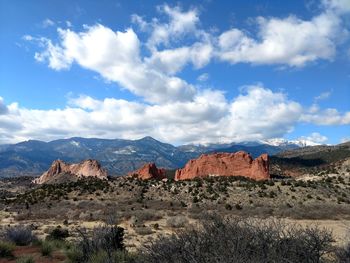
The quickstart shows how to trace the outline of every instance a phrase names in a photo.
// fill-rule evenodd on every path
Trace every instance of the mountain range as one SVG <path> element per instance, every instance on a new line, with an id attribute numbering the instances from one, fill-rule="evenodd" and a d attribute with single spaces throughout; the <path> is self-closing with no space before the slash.
<path id="1" fill-rule="evenodd" d="M 0 177 L 7 177 L 29 175 L 33 176 L 39 175 L 47 169 L 54 160 L 60 159 L 67 162 L 79 162 L 89 158 L 98 160 L 108 171 L 110 175 L 123 175 L 138 168 L 143 164 L 147 162 L 153 162 L 159 167 L 163 167 L 169 169 L 175 169 L 184 166 L 187 161 L 191 159 L 196 158 L 203 153 L 218 152 L 235 152 L 241 150 L 248 152 L 255 157 L 263 153 L 267 153 L 273 155 L 288 150 L 299 148 L 305 145 L 304 142 L 281 140 L 234 143 L 220 144 L 196 145 L 188 145 L 176 146 L 158 141 L 151 137 L 145 137 L 139 140 L 107 139 L 87 138 L 75 137 L 73 138 L 56 140 L 48 142 L 33 140 L 26 141 L 15 144 L 0 145 Z"/>

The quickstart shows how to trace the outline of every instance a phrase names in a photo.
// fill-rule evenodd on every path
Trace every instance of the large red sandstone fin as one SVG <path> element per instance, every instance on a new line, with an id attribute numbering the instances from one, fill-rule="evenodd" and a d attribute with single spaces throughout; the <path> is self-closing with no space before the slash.
<path id="1" fill-rule="evenodd" d="M 166 178 L 165 173 L 165 169 L 158 169 L 155 164 L 156 163 L 146 163 L 140 168 L 135 171 L 129 173 L 128 176 L 131 177 L 135 177 L 139 179 L 144 180 L 154 179 L 161 180 L 165 178 Z"/>
<path id="2" fill-rule="evenodd" d="M 235 153 L 225 153 L 203 154 L 199 158 L 189 161 L 184 168 L 176 170 L 175 180 L 184 180 L 193 179 L 198 177 L 215 176 L 241 176 L 250 178 L 256 180 L 270 179 L 269 170 L 269 164 L 268 155 L 264 154 L 253 160 L 250 154 L 243 151 L 240 151 Z"/>

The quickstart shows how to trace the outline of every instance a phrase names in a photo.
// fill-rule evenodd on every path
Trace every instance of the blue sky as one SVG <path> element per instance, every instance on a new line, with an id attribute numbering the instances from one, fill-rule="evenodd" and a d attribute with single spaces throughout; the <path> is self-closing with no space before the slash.
<path id="1" fill-rule="evenodd" d="M 103 1 L 38 1 L 0 0 L 0 143 L 11 143 L 31 139 L 49 140 L 76 136 L 110 138 L 127 138 L 134 139 L 150 135 L 160 140 L 176 144 L 260 140 L 276 138 L 303 139 L 318 143 L 336 144 L 350 139 L 350 4 L 349 0 L 271 1 Z"/>

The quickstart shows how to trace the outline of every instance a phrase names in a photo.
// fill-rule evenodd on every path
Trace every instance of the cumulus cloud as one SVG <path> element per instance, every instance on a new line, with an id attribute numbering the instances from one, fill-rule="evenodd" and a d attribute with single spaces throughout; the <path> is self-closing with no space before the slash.
<path id="1" fill-rule="evenodd" d="M 318 108 L 312 107 L 311 109 L 302 114 L 300 121 L 301 120 L 302 121 L 311 123 L 319 125 L 346 125 L 350 124 L 350 110 L 349 112 L 341 113 L 336 109 L 332 108 L 328 108 L 323 110 Z"/>
<path id="2" fill-rule="evenodd" d="M 282 137 L 293 129 L 297 123 L 304 122 L 324 125 L 345 124 L 350 124 L 350 112 L 342 114 L 331 109 L 318 109 L 314 112 L 305 109 L 297 102 L 289 99 L 287 94 L 273 91 L 260 85 L 245 86 L 239 95 L 231 101 L 226 100 L 223 92 L 209 89 L 197 92 L 192 101 L 182 101 L 160 104 L 150 104 L 139 102 L 134 102 L 121 99 L 107 98 L 100 100 L 84 95 L 68 99 L 66 108 L 51 110 L 42 110 L 22 108 L 16 102 L 6 106 L 6 114 L 0 115 L 0 143 L 16 142 L 28 139 L 50 140 L 65 137 L 81 136 L 86 137 L 115 138 L 125 138 L 134 139 L 146 136 L 152 136 L 163 141 L 174 143 L 210 143 L 269 139 Z M 308 139 L 321 142 L 325 138 L 316 134 L 311 134 Z"/>
<path id="3" fill-rule="evenodd" d="M 184 66 L 190 62 L 194 65 L 195 68 L 201 68 L 208 64 L 212 56 L 213 48 L 210 43 L 199 43 L 199 42 L 188 47 L 184 47 L 159 51 L 154 52 L 151 57 L 145 59 L 147 65 L 153 68 L 168 74 L 173 75 L 177 73 L 182 70 Z"/>
<path id="4" fill-rule="evenodd" d="M 336 41 L 340 35 L 347 33 L 342 31 L 341 22 L 338 16 L 331 13 L 324 13 L 313 18 L 309 21 L 302 20 L 292 15 L 286 18 L 268 18 L 258 17 L 256 21 L 258 25 L 258 38 L 251 37 L 242 30 L 235 28 L 229 30 L 221 34 L 218 41 L 219 48 L 218 55 L 221 60 L 236 63 L 242 62 L 256 64 L 281 64 L 291 66 L 303 66 L 307 63 L 321 59 L 330 60 L 333 58 L 336 52 Z"/>
<path id="5" fill-rule="evenodd" d="M 77 33 L 68 29 L 58 29 L 61 40 L 59 44 L 53 45 L 50 40 L 43 40 L 47 47 L 43 52 L 35 54 L 36 59 L 40 61 L 48 61 L 50 67 L 56 70 L 67 69 L 74 62 L 83 67 L 97 72 L 107 80 L 118 82 L 124 88 L 137 95 L 144 97 L 146 101 L 157 103 L 162 103 L 170 101 L 181 101 L 193 99 L 195 92 L 195 88 L 183 80 L 175 76 L 170 76 L 157 69 L 156 67 L 151 67 L 149 62 L 144 63 L 140 56 L 140 42 L 136 34 L 131 28 L 123 32 L 119 31 L 115 32 L 108 28 L 101 25 L 96 25 L 91 27 L 87 27 L 86 31 Z"/>
<path id="6" fill-rule="evenodd" d="M 197 24 L 199 23 L 199 15 L 197 9 L 191 9 L 187 11 L 183 11 L 179 6 L 172 7 L 166 4 L 158 7 L 158 11 L 163 14 L 167 15 L 169 22 L 160 22 L 159 19 L 154 18 L 151 22 L 147 22 L 141 17 L 137 15 L 132 15 L 132 21 L 138 24 L 142 30 L 151 29 L 150 37 L 148 38 L 147 45 L 150 50 L 157 50 L 158 45 L 169 45 L 172 41 L 176 41 L 190 33 L 198 34 Z"/>
<path id="7" fill-rule="evenodd" d="M 322 0 L 322 3 L 326 10 L 340 14 L 350 13 L 350 2 L 347 0 Z"/>
<path id="8" fill-rule="evenodd" d="M 244 93 L 234 99 L 230 106 L 229 114 L 221 125 L 225 125 L 223 136 L 227 136 L 225 141 L 239 140 L 253 140 L 279 137 L 291 131 L 295 124 L 298 120 L 302 111 L 302 107 L 299 103 L 289 100 L 288 99 L 285 94 L 279 92 L 275 93 L 261 86 L 249 86 L 244 88 Z"/>
<path id="9" fill-rule="evenodd" d="M 48 140 L 66 137 L 77 136 L 111 138 L 138 138 L 149 135 L 167 142 L 190 143 L 225 142 L 251 140 L 281 137 L 292 129 L 302 113 L 302 108 L 299 103 L 289 100 L 285 94 L 272 91 L 261 86 L 250 86 L 243 89 L 241 94 L 232 101 L 227 101 L 223 93 L 217 90 L 204 90 L 196 94 L 192 101 L 180 101 L 164 104 L 154 105 L 138 102 L 132 102 L 120 99 L 108 98 L 101 101 L 85 95 L 69 99 L 67 107 L 63 109 L 47 110 L 26 109 L 14 104 L 8 106 L 9 110 L 7 114 L 0 116 L 1 129 L 0 135 L 13 134 L 12 142 L 30 138 Z"/>

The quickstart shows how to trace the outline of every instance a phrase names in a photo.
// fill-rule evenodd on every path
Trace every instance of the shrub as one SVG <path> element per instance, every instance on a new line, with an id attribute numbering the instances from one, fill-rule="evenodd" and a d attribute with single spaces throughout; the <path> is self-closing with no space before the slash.
<path id="1" fill-rule="evenodd" d="M 333 240 L 331 234 L 327 231 L 316 228 L 303 228 L 285 225 L 279 221 L 261 221 L 249 219 L 230 218 L 224 219 L 215 216 L 203 221 L 200 227 L 186 229 L 171 236 L 164 236 L 155 241 L 152 241 L 143 247 L 143 251 L 144 259 L 138 261 L 152 263 L 161 262 L 165 263 L 176 262 L 180 263 L 184 262 L 189 263 L 199 262 L 254 263 L 259 262 L 263 263 L 272 262 L 310 262 L 321 262 L 323 256 L 331 252 L 331 243 Z"/>
<path id="2" fill-rule="evenodd" d="M 120 263 L 133 262 L 137 262 L 135 261 L 134 261 L 134 257 L 130 254 L 124 251 L 117 251 L 113 252 L 110 256 L 106 251 L 102 251 L 102 250 L 94 254 L 92 254 L 88 263 Z"/>
<path id="3" fill-rule="evenodd" d="M 0 241 L 0 258 L 11 257 L 14 255 L 12 253 L 15 247 L 16 246 L 12 243 L 3 241 Z"/>
<path id="4" fill-rule="evenodd" d="M 69 233 L 67 229 L 64 229 L 60 226 L 58 226 L 52 230 L 47 237 L 47 239 L 52 240 L 63 240 L 68 237 L 69 237 Z"/>
<path id="5" fill-rule="evenodd" d="M 186 217 L 182 216 L 176 216 L 168 218 L 166 222 L 168 227 L 178 228 L 183 227 L 188 223 L 188 219 Z"/>
<path id="6" fill-rule="evenodd" d="M 112 260 L 112 254 L 117 251 L 122 251 L 125 249 L 123 241 L 124 237 L 124 229 L 118 226 L 105 223 L 93 229 L 90 237 L 85 229 L 83 229 L 78 231 L 80 239 L 78 243 L 76 248 L 68 256 L 70 259 L 75 257 L 76 262 L 89 262 L 94 255 L 101 251 L 105 251 L 110 259 Z M 105 261 L 108 262 L 115 262 L 113 261 Z"/>
<path id="7" fill-rule="evenodd" d="M 236 209 L 238 210 L 242 210 L 243 209 L 242 205 L 241 205 L 237 203 L 235 206 Z"/>
<path id="8" fill-rule="evenodd" d="M 152 229 L 149 227 L 137 227 L 136 229 L 135 227 L 135 232 L 139 235 L 149 235 L 153 233 Z"/>
<path id="9" fill-rule="evenodd" d="M 51 256 L 53 249 L 53 247 L 51 243 L 46 241 L 45 243 L 44 241 L 41 245 L 41 254 L 44 256 Z"/>
<path id="10" fill-rule="evenodd" d="M 338 249 L 337 253 L 336 253 L 339 260 L 339 262 L 344 263 L 349 263 L 350 261 L 350 243 L 349 243 L 343 248 Z"/>
<path id="11" fill-rule="evenodd" d="M 225 204 L 225 209 L 228 210 L 232 210 L 232 206 L 229 204 Z"/>
<path id="12" fill-rule="evenodd" d="M 6 230 L 5 235 L 5 237 L 7 240 L 12 242 L 19 246 L 23 246 L 28 245 L 33 242 L 36 238 L 32 232 L 32 229 L 26 226 L 17 225 L 17 226 L 10 227 Z"/>
<path id="13" fill-rule="evenodd" d="M 31 256 L 24 256 L 16 260 L 16 263 L 35 263 L 34 258 Z"/>
<path id="14" fill-rule="evenodd" d="M 76 263 L 78 263 L 83 262 L 84 258 L 83 251 L 77 246 L 71 246 L 70 248 L 66 250 L 66 255 L 69 260 L 69 262 Z"/>

